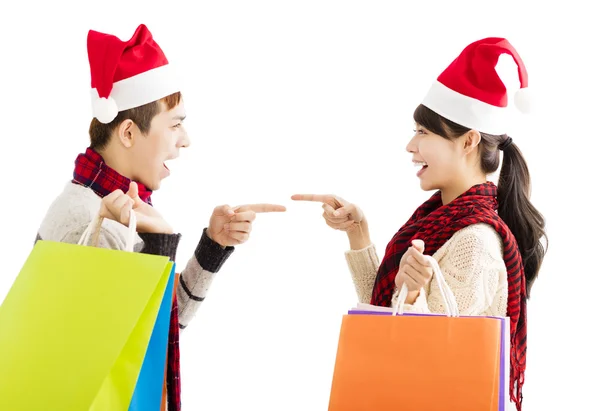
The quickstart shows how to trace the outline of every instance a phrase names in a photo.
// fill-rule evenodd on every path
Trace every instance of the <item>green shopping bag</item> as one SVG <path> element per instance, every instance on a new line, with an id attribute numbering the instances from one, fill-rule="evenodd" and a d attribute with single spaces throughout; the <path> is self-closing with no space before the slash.
<path id="1" fill-rule="evenodd" d="M 131 400 L 161 303 L 174 264 L 167 257 L 132 253 L 135 234 L 135 220 L 133 212 L 126 252 L 85 246 L 95 228 L 96 234 L 103 220 L 98 217 L 92 222 L 78 245 L 46 241 L 37 242 L 0 308 L 0 410 L 22 411 L 74 411 L 127 410 Z"/>

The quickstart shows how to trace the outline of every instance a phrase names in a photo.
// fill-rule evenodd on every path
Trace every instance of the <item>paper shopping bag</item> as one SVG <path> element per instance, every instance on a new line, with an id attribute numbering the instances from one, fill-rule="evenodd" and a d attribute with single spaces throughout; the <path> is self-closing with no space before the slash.
<path id="1" fill-rule="evenodd" d="M 175 276 L 175 266 L 173 265 L 171 274 L 162 301 L 141 369 L 129 407 L 129 411 L 160 411 L 162 398 L 162 390 L 165 379 L 167 352 L 171 314 L 173 302 L 173 291 Z"/>
<path id="2" fill-rule="evenodd" d="M 167 409 L 167 364 L 165 364 L 165 369 L 163 381 L 162 393 L 161 406 L 160 411 L 166 411 Z M 176 273 L 174 282 L 173 287 L 173 300 L 177 298 L 177 296 L 176 291 L 178 286 L 180 275 L 179 273 Z M 168 356 L 167 359 L 168 361 Z"/>
<path id="3" fill-rule="evenodd" d="M 395 310 L 373 306 L 368 312 L 353 310 L 343 317 L 334 369 L 329 406 L 330 411 L 352 411 L 419 410 L 504 411 L 507 405 L 508 369 L 508 355 L 510 351 L 508 343 L 508 318 L 460 316 L 456 300 L 435 259 L 428 257 L 439 285 L 447 315 L 431 314 L 411 314 L 395 315 L 403 306 L 407 293 L 406 284 L 402 287 Z"/>
<path id="4" fill-rule="evenodd" d="M 343 317 L 331 391 L 329 411 L 356 411 L 415 410 L 455 410 L 468 411 L 499 410 L 500 406 L 502 321 L 494 318 L 409 315 L 400 316 L 381 315 L 350 314 Z"/>
<path id="5" fill-rule="evenodd" d="M 77 411 L 86 410 L 120 410 L 127 411 L 139 376 L 159 310 L 173 271 L 173 263 L 166 257 L 39 240 L 33 249 L 0 308 L 0 410 L 48 410 Z"/>

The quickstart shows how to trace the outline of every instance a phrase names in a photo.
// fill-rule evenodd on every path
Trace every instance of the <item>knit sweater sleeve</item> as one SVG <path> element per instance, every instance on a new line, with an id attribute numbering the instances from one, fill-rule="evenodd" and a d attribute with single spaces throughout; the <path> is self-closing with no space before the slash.
<path id="1" fill-rule="evenodd" d="M 493 228 L 486 224 L 476 224 L 460 230 L 433 255 L 439 264 L 445 280 L 456 298 L 460 314 L 467 315 L 505 316 L 507 307 L 508 285 L 501 238 Z M 359 302 L 369 304 L 378 269 L 380 263 L 373 244 L 363 249 L 346 251 L 345 256 L 358 297 Z M 445 313 L 445 308 L 437 280 L 434 278 L 427 287 L 423 289 L 413 304 L 404 304 L 404 311 L 416 313 Z M 392 306 L 396 304 L 399 292 L 396 287 L 393 295 Z"/>
<path id="2" fill-rule="evenodd" d="M 445 280 L 455 296 L 461 316 L 462 315 L 505 316 L 507 308 L 508 286 L 501 239 L 497 233 L 491 226 L 484 224 L 476 224 L 458 231 L 434 256 L 438 262 Z M 445 308 L 437 279 L 434 277 L 427 288 L 421 291 L 422 296 L 427 298 L 420 298 L 411 306 L 406 307 L 406 312 L 445 313 Z"/>
<path id="3" fill-rule="evenodd" d="M 360 303 L 370 304 L 372 292 L 380 262 L 374 244 L 368 246 L 359 250 L 349 250 L 345 252 L 345 256 L 357 294 Z"/>
<path id="4" fill-rule="evenodd" d="M 370 304 L 373 289 L 380 263 L 374 244 L 368 246 L 359 250 L 349 250 L 345 252 L 345 256 L 358 297 L 359 303 Z M 412 312 L 425 312 L 427 304 L 427 302 L 422 292 L 413 305 L 404 304 L 404 312 L 414 311 Z M 398 291 L 396 288 L 393 303 L 397 302 Z"/>
<path id="5" fill-rule="evenodd" d="M 180 275 L 176 293 L 177 297 L 179 325 L 180 329 L 186 328 L 204 300 L 216 274 L 234 250 L 234 247 L 222 247 L 208 237 L 206 227 L 193 255 L 189 260 Z M 154 234 L 139 234 L 145 244 L 140 252 L 152 254 L 167 255 L 175 262 L 175 254 L 180 235 Z"/>
<path id="6" fill-rule="evenodd" d="M 181 329 L 184 329 L 195 315 L 198 309 L 205 298 L 215 276 L 225 262 L 234 251 L 234 246 L 223 247 L 208 237 L 207 232 L 207 228 L 204 228 L 201 238 L 195 250 L 194 256 L 190 259 L 184 269 L 181 273 L 177 290 L 177 294 L 179 314 L 179 324 Z"/>

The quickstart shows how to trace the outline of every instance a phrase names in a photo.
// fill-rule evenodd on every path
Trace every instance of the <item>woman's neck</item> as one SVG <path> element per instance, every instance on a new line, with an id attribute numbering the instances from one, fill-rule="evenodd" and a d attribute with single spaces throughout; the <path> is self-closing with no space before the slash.
<path id="1" fill-rule="evenodd" d="M 451 202 L 475 185 L 484 183 L 487 181 L 487 177 L 484 175 L 477 175 L 470 178 L 463 179 L 459 182 L 448 187 L 441 189 L 442 203 L 445 205 Z"/>

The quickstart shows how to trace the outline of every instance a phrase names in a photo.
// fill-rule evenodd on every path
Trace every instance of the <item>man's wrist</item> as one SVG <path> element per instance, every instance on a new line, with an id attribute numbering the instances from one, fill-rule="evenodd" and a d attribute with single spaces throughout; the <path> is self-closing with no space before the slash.
<path id="1" fill-rule="evenodd" d="M 208 237 L 208 229 L 205 228 L 195 251 L 195 255 L 198 262 L 202 268 L 211 272 L 216 273 L 234 250 L 234 246 L 223 247 L 218 243 Z"/>
<path id="2" fill-rule="evenodd" d="M 216 244 L 218 244 L 221 248 L 225 249 L 227 246 L 222 244 L 215 240 L 215 238 L 214 234 L 212 234 L 210 225 L 206 230 L 205 232 L 207 237 L 213 242 Z"/>
<path id="3" fill-rule="evenodd" d="M 174 232 L 171 226 L 170 226 L 165 222 L 164 224 L 153 226 L 138 225 L 137 230 L 138 233 L 157 234 L 165 234 L 169 235 L 174 234 Z"/>

